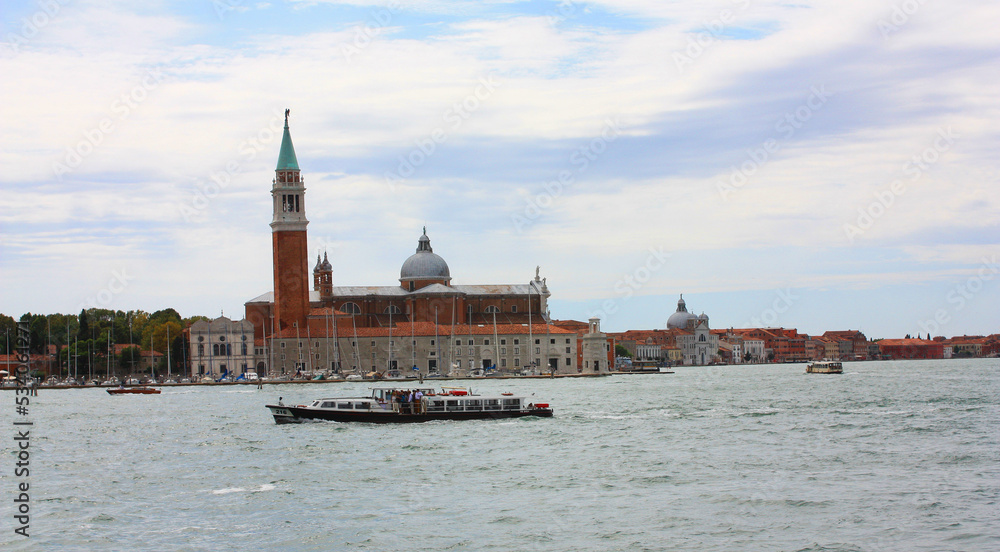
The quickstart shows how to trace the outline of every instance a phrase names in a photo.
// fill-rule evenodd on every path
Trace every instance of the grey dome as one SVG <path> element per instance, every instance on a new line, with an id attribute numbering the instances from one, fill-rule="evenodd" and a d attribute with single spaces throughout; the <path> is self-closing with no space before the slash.
<path id="1" fill-rule="evenodd" d="M 697 315 L 688 312 L 682 294 L 678 302 L 677 311 L 669 317 L 667 323 L 667 329 L 673 329 L 678 328 L 682 329 L 687 327 L 688 320 L 697 319 Z"/>
<path id="2" fill-rule="evenodd" d="M 403 263 L 400 273 L 400 281 L 441 280 L 447 282 L 451 280 L 449 267 L 443 258 L 433 252 L 429 238 L 426 234 L 425 228 L 424 233 L 419 239 L 416 253 L 412 255 Z"/>

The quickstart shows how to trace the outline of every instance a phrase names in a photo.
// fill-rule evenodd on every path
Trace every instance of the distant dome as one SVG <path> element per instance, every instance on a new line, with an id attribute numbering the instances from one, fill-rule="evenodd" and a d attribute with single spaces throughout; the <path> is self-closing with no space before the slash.
<path id="1" fill-rule="evenodd" d="M 678 304 L 676 312 L 669 317 L 667 323 L 667 329 L 686 328 L 688 320 L 697 319 L 697 315 L 688 312 L 682 295 L 681 294 Z"/>
<path id="2" fill-rule="evenodd" d="M 429 238 L 426 234 L 426 228 L 424 228 L 424 234 L 419 238 L 416 253 L 412 255 L 403 263 L 400 273 L 400 281 L 441 280 L 447 282 L 451 280 L 449 267 L 443 258 L 433 253 Z"/>

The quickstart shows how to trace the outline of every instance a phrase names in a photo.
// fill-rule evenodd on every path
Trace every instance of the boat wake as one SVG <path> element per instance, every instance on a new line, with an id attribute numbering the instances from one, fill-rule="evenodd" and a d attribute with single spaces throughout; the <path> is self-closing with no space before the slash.
<path id="1" fill-rule="evenodd" d="M 235 487 L 223 489 L 213 490 L 211 494 L 220 495 L 243 492 L 254 493 L 269 491 L 275 489 L 275 486 L 270 484 L 262 484 L 258 489 L 248 489 L 240 487 Z"/>

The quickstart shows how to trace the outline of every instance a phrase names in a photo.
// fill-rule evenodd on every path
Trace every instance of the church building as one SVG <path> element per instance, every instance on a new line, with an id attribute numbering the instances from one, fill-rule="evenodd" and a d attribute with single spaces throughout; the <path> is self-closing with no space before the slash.
<path id="1" fill-rule="evenodd" d="M 434 252 L 426 227 L 418 238 L 415 252 L 402 262 L 397 284 L 358 286 L 334 286 L 337 272 L 326 253 L 316 258 L 310 287 L 305 188 L 290 134 L 286 109 L 285 124 L 272 186 L 272 231 L 273 289 L 245 303 L 245 317 L 253 327 L 257 372 L 263 375 L 316 371 L 366 374 L 374 372 L 386 375 L 476 375 L 496 371 L 500 373 L 578 373 L 576 332 L 552 325 L 548 311 L 549 287 L 537 268 L 524 284 L 455 284 L 446 260 Z M 588 366 L 601 366 L 588 356 Z M 355 264 L 344 259 L 343 266 Z"/>

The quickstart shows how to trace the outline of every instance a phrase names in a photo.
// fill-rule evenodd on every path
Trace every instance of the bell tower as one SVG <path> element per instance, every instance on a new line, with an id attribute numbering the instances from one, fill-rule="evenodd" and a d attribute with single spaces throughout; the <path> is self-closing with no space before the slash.
<path id="1" fill-rule="evenodd" d="M 284 129 L 274 178 L 272 182 L 273 216 L 271 224 L 274 279 L 274 302 L 275 332 L 296 327 L 305 328 L 309 304 L 308 293 L 307 224 L 304 198 L 305 192 L 304 181 L 301 177 L 289 130 L 288 119 L 290 110 L 286 109 Z"/>

